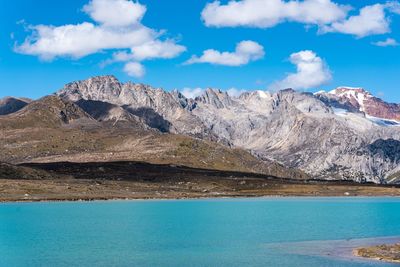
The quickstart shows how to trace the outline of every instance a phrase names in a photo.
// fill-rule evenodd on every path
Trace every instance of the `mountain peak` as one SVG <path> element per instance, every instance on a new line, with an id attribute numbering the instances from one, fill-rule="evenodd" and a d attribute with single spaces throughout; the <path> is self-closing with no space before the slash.
<path id="1" fill-rule="evenodd" d="M 207 88 L 204 93 L 200 96 L 195 98 L 196 101 L 198 101 L 202 102 L 206 104 L 210 104 L 215 107 L 217 108 L 221 108 L 226 107 L 231 105 L 233 101 L 227 92 L 224 92 L 219 89 Z"/>
<path id="2" fill-rule="evenodd" d="M 48 127 L 53 128 L 65 124 L 69 124 L 75 121 L 82 120 L 91 121 L 94 119 L 74 103 L 54 95 L 50 95 L 41 98 L 28 104 L 18 112 L 12 113 L 7 116 L 11 123 L 16 125 L 16 127 Z"/>
<path id="3" fill-rule="evenodd" d="M 86 80 L 89 81 L 93 81 L 110 82 L 119 82 L 119 80 L 113 75 L 102 75 L 98 76 L 94 76 Z"/>
<path id="4" fill-rule="evenodd" d="M 380 99 L 374 96 L 363 88 L 359 87 L 350 87 L 342 86 L 328 92 L 321 91 L 314 94 L 324 102 L 332 107 L 346 110 L 350 112 L 361 112 L 365 114 L 365 115 L 374 119 L 378 119 L 400 121 L 400 105 L 396 104 L 387 103 Z"/>
<path id="5" fill-rule="evenodd" d="M 25 98 L 5 97 L 2 99 L 0 99 L 0 115 L 5 115 L 16 112 L 17 111 L 28 105 L 31 101 L 32 100 Z"/>
<path id="6" fill-rule="evenodd" d="M 75 81 L 67 84 L 60 90 L 56 93 L 61 97 L 74 101 L 81 99 L 93 100 L 97 100 L 100 98 L 110 99 L 119 96 L 121 92 L 122 85 L 115 76 L 111 75 L 107 75 L 105 76 L 96 76 L 85 80 Z"/>
<path id="7" fill-rule="evenodd" d="M 294 89 L 290 88 L 285 88 L 287 89 L 283 89 L 278 92 L 282 93 L 292 93 L 296 92 Z"/>
<path id="8" fill-rule="evenodd" d="M 353 87 L 341 86 L 331 91 L 328 93 L 340 96 L 352 96 L 358 98 L 358 96 L 373 97 L 371 93 L 365 90 L 364 88 L 360 87 Z"/>

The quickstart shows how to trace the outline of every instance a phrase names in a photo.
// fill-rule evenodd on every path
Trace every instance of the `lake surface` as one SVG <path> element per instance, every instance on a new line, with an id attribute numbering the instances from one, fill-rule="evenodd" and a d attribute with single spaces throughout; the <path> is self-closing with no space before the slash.
<path id="1" fill-rule="evenodd" d="M 400 200 L 395 198 L 267 198 L 257 199 L 145 201 L 73 202 L 39 203 L 12 203 L 0 204 L 0 266 L 215 266 L 345 266 L 400 266 L 398 265 L 354 259 L 348 253 L 352 245 L 364 243 L 373 243 L 376 237 L 383 238 L 393 241 L 400 235 Z"/>

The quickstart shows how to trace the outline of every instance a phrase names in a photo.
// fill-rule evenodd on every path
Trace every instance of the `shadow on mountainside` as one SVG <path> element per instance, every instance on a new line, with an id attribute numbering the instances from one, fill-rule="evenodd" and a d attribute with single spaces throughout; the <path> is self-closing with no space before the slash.
<path id="1" fill-rule="evenodd" d="M 158 129 L 159 131 L 164 132 L 169 132 L 172 125 L 168 120 L 166 120 L 159 114 L 153 109 L 148 107 L 133 108 L 128 106 L 122 106 L 124 109 L 142 119 L 146 124 L 152 128 Z"/>
<path id="2" fill-rule="evenodd" d="M 74 102 L 87 113 L 97 120 L 98 119 L 106 114 L 116 106 L 114 105 L 106 102 L 91 100 L 85 100 L 81 99 L 80 101 Z"/>
<path id="3" fill-rule="evenodd" d="M 400 160 L 400 141 L 393 139 L 388 139 L 386 140 L 382 139 L 378 139 L 368 146 L 369 151 L 373 153 L 374 155 L 379 154 L 383 155 L 384 157 L 389 159 L 390 161 L 395 162 Z"/>

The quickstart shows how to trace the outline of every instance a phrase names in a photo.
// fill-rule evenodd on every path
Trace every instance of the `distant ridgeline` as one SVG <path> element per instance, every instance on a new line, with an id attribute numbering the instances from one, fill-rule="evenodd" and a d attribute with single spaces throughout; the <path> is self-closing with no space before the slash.
<path id="1" fill-rule="evenodd" d="M 370 181 L 378 183 L 400 183 L 400 105 L 387 103 L 361 88 L 341 87 L 329 92 L 321 91 L 314 94 L 288 89 L 272 93 L 265 91 L 247 91 L 238 96 L 231 96 L 226 92 L 214 89 L 207 89 L 195 99 L 187 98 L 177 90 L 169 92 L 143 84 L 121 83 L 113 76 L 102 76 L 67 84 L 53 96 L 40 99 L 32 102 L 10 98 L 0 102 L 0 127 L 10 132 L 20 128 L 22 135 L 8 138 L 1 145 L 4 152 L 2 161 L 27 161 L 39 158 L 78 159 L 79 155 L 98 160 L 97 154 L 110 160 L 109 152 L 121 159 L 140 159 L 151 160 L 154 155 L 160 160 L 200 167 L 229 168 L 277 174 L 281 177 L 310 177 L 318 179 L 329 179 L 363 181 Z M 33 149 L 23 159 L 18 151 L 24 142 L 29 142 Z M 43 128 L 51 128 L 44 137 L 49 145 L 45 147 L 38 139 Z M 63 136 L 58 129 L 71 132 L 74 138 Z"/>

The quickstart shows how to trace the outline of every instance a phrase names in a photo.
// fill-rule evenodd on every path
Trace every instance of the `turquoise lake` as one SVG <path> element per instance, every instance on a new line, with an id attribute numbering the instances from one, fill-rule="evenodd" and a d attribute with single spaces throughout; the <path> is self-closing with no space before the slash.
<path id="1" fill-rule="evenodd" d="M 347 246 L 371 242 L 377 242 L 375 238 L 394 240 L 400 236 L 400 199 L 392 198 L 265 198 L 259 199 L 160 200 L 138 201 L 61 202 L 47 203 L 10 203 L 0 204 L 0 266 L 215 266 L 345 266 L 399 266 L 399 265 L 355 259 L 346 255 Z"/>

